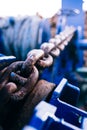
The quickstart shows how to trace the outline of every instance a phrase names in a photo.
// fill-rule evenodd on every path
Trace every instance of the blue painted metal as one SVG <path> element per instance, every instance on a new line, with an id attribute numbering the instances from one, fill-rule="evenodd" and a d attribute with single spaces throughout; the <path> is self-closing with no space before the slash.
<path id="1" fill-rule="evenodd" d="M 0 70 L 9 65 L 13 62 L 16 61 L 16 57 L 12 56 L 5 56 L 4 54 L 0 53 Z"/>
<path id="2" fill-rule="evenodd" d="M 36 106 L 31 120 L 28 125 L 23 128 L 23 130 L 58 130 L 86 130 L 87 128 L 87 112 L 84 111 L 79 109 L 76 107 L 75 106 L 78 100 L 79 95 L 80 91 L 78 87 L 75 86 L 68 83 L 67 79 L 63 78 L 59 85 L 56 88 L 53 92 L 49 102 L 47 103 L 46 101 L 42 101 Z"/>

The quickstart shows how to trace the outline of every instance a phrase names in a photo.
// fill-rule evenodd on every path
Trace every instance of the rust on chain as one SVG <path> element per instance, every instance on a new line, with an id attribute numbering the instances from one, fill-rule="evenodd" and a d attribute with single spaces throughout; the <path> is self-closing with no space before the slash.
<path id="1" fill-rule="evenodd" d="M 12 82 L 16 82 L 15 83 L 20 85 L 23 86 L 26 84 L 27 80 L 27 78 L 21 77 L 23 76 L 16 74 L 18 73 L 12 72 L 11 71 L 10 79 Z"/>
<path id="2" fill-rule="evenodd" d="M 27 58 L 24 62 L 22 66 L 21 72 L 23 76 L 23 72 L 24 73 L 28 75 L 30 72 L 31 74 L 30 70 L 31 71 L 33 66 L 38 60 L 44 56 L 44 51 L 40 49 L 34 49 L 32 50 L 28 53 Z M 28 73 L 28 74 L 27 74 L 27 73 Z"/>
<path id="3" fill-rule="evenodd" d="M 20 88 L 21 89 L 11 95 L 11 99 L 16 100 L 16 101 L 21 100 L 29 93 L 33 90 L 33 88 L 37 82 L 38 81 L 39 73 L 36 67 L 34 65 L 33 68 L 32 72 L 29 77 L 28 76 L 27 83 L 25 85 Z"/>
<path id="4" fill-rule="evenodd" d="M 54 39 L 50 39 L 49 43 L 43 43 L 40 48 L 41 49 L 35 49 L 29 52 L 27 56 L 27 59 L 24 61 L 15 62 L 13 63 L 8 67 L 1 71 L 0 76 L 0 89 L 6 84 L 7 84 L 9 80 L 9 75 L 11 74 L 12 76 L 12 71 L 15 75 L 15 77 L 13 80 L 11 75 L 11 79 L 12 81 L 17 83 L 17 81 L 20 85 L 25 86 L 25 85 L 27 82 L 27 77 L 30 77 L 32 72 L 33 72 L 34 64 L 35 66 L 36 62 L 40 64 L 39 65 L 43 67 L 47 67 L 51 65 L 52 65 L 53 61 L 52 55 L 53 56 L 57 56 L 61 53 L 59 52 L 64 49 L 67 44 L 66 41 L 67 37 L 69 41 L 72 37 L 75 30 L 76 29 L 72 27 L 65 30 L 70 30 L 66 36 L 66 31 L 64 31 L 58 35 L 56 35 Z"/>
<path id="5" fill-rule="evenodd" d="M 10 78 L 10 75 L 12 71 L 15 72 L 20 69 L 23 64 L 23 61 L 17 61 L 19 62 L 15 62 L 13 63 L 3 70 L 2 71 L 0 77 L 0 89 L 5 86 L 8 82 Z"/>
<path id="6" fill-rule="evenodd" d="M 29 120 L 31 117 L 33 111 L 35 107 L 40 101 L 45 100 L 46 100 L 50 93 L 55 89 L 56 85 L 53 83 L 49 82 L 45 80 L 39 80 L 35 86 L 33 90 L 30 94 L 25 102 L 25 103 L 22 109 L 21 113 L 18 118 L 16 124 L 14 126 L 14 130 L 17 128 L 17 130 L 24 128 L 22 127 L 27 123 L 25 122 L 29 122 Z"/>
<path id="7" fill-rule="evenodd" d="M 9 79 L 9 74 L 10 76 L 11 72 L 16 72 L 16 83 L 18 79 L 18 82 L 22 80 L 24 82 L 22 83 L 21 81 L 21 86 L 23 83 L 23 85 L 27 82 L 27 78 L 32 71 L 33 67 L 36 63 L 37 61 L 41 66 L 46 67 L 50 66 L 53 62 L 53 57 L 52 59 L 51 55 L 53 56 L 57 56 L 61 53 L 59 52 L 64 49 L 67 44 L 66 41 L 67 37 L 69 41 L 72 37 L 75 30 L 74 26 L 69 28 L 69 26 L 65 31 L 61 32 L 58 36 L 57 34 L 54 39 L 50 39 L 49 43 L 43 43 L 40 48 L 41 49 L 35 49 L 29 52 L 27 56 L 27 59 L 24 61 L 15 62 L 13 63 L 8 67 L 1 71 L 0 76 L 0 87 L 1 89 L 3 85 L 4 86 L 7 83 Z M 66 36 L 66 32 L 68 33 Z M 68 30 L 69 32 L 66 31 Z"/>
<path id="8" fill-rule="evenodd" d="M 25 126 L 26 122 L 26 120 L 29 119 L 29 115 L 34 108 L 41 100 L 46 99 L 50 92 L 52 92 L 55 86 L 56 85 L 51 83 L 51 84 L 46 81 L 42 80 L 38 81 L 39 77 L 39 73 L 35 65 L 37 62 L 40 66 L 45 67 L 49 67 L 53 62 L 53 57 L 51 56 L 57 56 L 61 53 L 59 52 L 64 49 L 67 44 L 65 41 L 70 41 L 73 36 L 73 34 L 75 30 L 72 27 L 67 29 L 69 30 L 68 34 L 67 31 L 64 32 L 59 35 L 56 35 L 54 39 L 50 39 L 49 43 L 43 43 L 40 48 L 41 49 L 35 49 L 29 52 L 25 61 L 21 61 L 12 63 L 11 65 L 1 71 L 0 72 L 0 92 L 2 96 L 2 91 L 4 91 L 5 94 L 1 97 L 3 98 L 1 99 L 6 99 L 5 102 L 5 104 L 9 102 L 10 98 L 13 101 L 24 101 L 21 99 L 23 99 L 27 96 L 23 107 L 22 108 L 22 113 L 18 120 L 19 126 L 21 123 L 21 120 L 22 120 Z M 4 105 L 0 106 L 4 108 Z M 6 96 L 5 98 L 2 97 Z M 15 127 L 17 126 L 18 127 L 16 124 Z M 67 32 L 67 36 L 66 34 Z"/>
<path id="9" fill-rule="evenodd" d="M 44 56 L 44 51 L 40 49 L 34 49 L 32 50 L 28 53 L 26 61 L 27 59 L 29 61 L 29 65 L 34 65 L 37 61 L 38 60 Z M 26 60 L 24 63 L 25 65 Z"/>

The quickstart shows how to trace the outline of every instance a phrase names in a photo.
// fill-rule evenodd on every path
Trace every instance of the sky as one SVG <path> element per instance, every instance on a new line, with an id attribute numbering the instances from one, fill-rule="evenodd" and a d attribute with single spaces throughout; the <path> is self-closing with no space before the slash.
<path id="1" fill-rule="evenodd" d="M 87 11 L 87 0 L 83 0 L 83 10 L 86 11 Z"/>
<path id="2" fill-rule="evenodd" d="M 56 13 L 60 8 L 61 10 L 61 1 L 63 0 L 0 0 L 0 16 L 10 16 L 25 15 L 35 15 L 37 12 L 44 17 L 50 17 Z"/>

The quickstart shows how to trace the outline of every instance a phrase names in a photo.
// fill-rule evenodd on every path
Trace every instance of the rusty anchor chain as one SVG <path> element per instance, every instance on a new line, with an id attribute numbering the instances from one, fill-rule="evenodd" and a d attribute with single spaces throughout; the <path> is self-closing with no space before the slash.
<path id="1" fill-rule="evenodd" d="M 11 94 L 11 98 L 18 100 L 22 98 L 29 92 L 28 87 L 33 88 L 33 87 L 36 83 L 38 79 L 39 75 L 39 73 L 36 67 L 35 66 L 36 64 L 43 68 L 51 66 L 53 63 L 53 57 L 58 56 L 59 56 L 61 49 L 62 51 L 73 36 L 74 32 L 75 32 L 75 28 L 73 26 L 69 26 L 71 27 L 68 27 L 58 35 L 54 36 L 56 37 L 52 39 L 50 39 L 48 43 L 43 43 L 40 48 L 41 49 L 34 49 L 30 51 L 27 55 L 27 57 L 25 61 L 20 61 L 12 63 L 11 65 L 4 69 L 0 72 L 0 89 L 4 87 L 2 86 L 5 86 L 10 94 Z M 33 80 L 34 79 L 36 80 Z M 31 85 L 28 85 L 29 84 Z"/>
<path id="2" fill-rule="evenodd" d="M 31 88 L 35 85 L 38 79 L 39 75 L 38 73 L 39 73 L 35 66 L 36 66 L 36 64 L 43 68 L 51 66 L 53 63 L 53 57 L 55 56 L 59 56 L 61 50 L 63 50 L 67 44 L 64 43 L 71 41 L 69 40 L 72 38 L 75 31 L 75 28 L 71 26 L 72 27 L 68 27 L 62 32 L 58 35 L 56 35 L 54 39 L 50 39 L 50 42 L 48 43 L 43 43 L 40 48 L 41 49 L 34 49 L 30 51 L 27 55 L 27 57 L 25 61 L 23 63 L 20 70 L 20 78 L 18 78 L 18 74 L 15 74 L 16 78 L 13 77 L 13 79 L 17 80 L 17 78 L 19 79 L 18 82 L 20 82 L 20 86 L 22 81 L 24 85 L 24 88 L 22 84 L 22 88 L 20 88 L 18 92 L 12 94 L 12 97 L 15 97 L 13 98 L 18 100 L 21 99 L 21 96 L 23 96 L 22 99 L 28 92 L 30 91 L 26 89 L 28 88 L 30 89 L 28 84 L 30 83 Z M 34 70 L 32 72 L 32 69 L 36 69 L 35 70 L 35 73 Z M 21 75 L 23 78 L 21 80 Z M 26 79 L 23 79 L 24 78 L 27 78 L 27 82 Z M 31 81 L 28 80 L 31 78 Z M 66 35 L 67 33 L 68 31 L 68 35 Z M 12 78 L 12 74 L 11 72 L 11 76 Z M 36 81 L 34 84 L 35 79 Z M 34 76 L 31 76 L 32 75 Z"/>
<path id="3" fill-rule="evenodd" d="M 35 106 L 36 105 L 42 100 L 46 98 L 50 92 L 52 92 L 54 88 L 57 85 L 48 82 L 44 80 L 39 80 L 39 69 L 37 69 L 37 65 L 41 67 L 42 68 L 48 67 L 52 65 L 54 57 L 60 56 L 59 55 L 60 53 L 65 47 L 72 38 L 74 34 L 75 30 L 76 29 L 72 26 L 70 27 L 68 27 L 62 32 L 58 35 L 55 36 L 55 38 L 50 39 L 48 43 L 43 43 L 40 48 L 41 49 L 34 49 L 29 52 L 25 61 L 21 61 L 13 62 L 12 64 L 0 71 L 0 97 L 3 96 L 2 101 L 0 101 L 0 114 L 2 114 L 2 111 L 5 103 L 5 107 L 7 103 L 9 106 L 9 100 L 13 101 L 12 102 L 16 101 L 19 102 L 24 100 L 27 95 L 27 97 L 25 101 L 26 102 L 21 105 L 23 105 L 22 108 L 21 113 L 22 113 L 17 120 L 17 125 L 16 123 L 17 128 L 14 127 L 14 130 L 20 129 L 28 120 L 28 118 L 31 114 L 31 110 L 33 110 Z M 4 94 L 2 96 L 2 90 Z M 12 128 L 14 126 L 13 124 Z"/>
<path id="4" fill-rule="evenodd" d="M 67 44 L 67 42 L 69 42 L 73 36 L 74 32 L 75 32 L 75 28 L 73 26 L 69 26 L 71 27 L 68 27 L 62 32 L 58 35 L 55 36 L 55 38 L 50 39 L 48 43 L 43 43 L 40 48 L 41 49 L 34 49 L 30 51 L 27 55 L 27 57 L 25 61 L 20 61 L 12 63 L 11 65 L 1 71 L 0 76 L 0 89 L 4 87 L 2 86 L 5 86 L 10 94 L 11 94 L 11 98 L 13 98 L 15 100 L 19 100 L 23 99 L 26 94 L 30 92 L 37 82 L 39 77 L 39 73 L 36 67 L 35 68 L 36 64 L 43 68 L 51 66 L 53 63 L 53 58 L 57 56 L 59 56 L 61 50 L 63 50 Z M 27 89 L 29 88 L 30 90 Z"/>

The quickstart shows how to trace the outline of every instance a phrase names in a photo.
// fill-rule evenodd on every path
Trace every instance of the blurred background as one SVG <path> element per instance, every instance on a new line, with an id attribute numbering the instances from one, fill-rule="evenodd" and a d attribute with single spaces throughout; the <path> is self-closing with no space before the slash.
<path id="1" fill-rule="evenodd" d="M 21 16 L 28 15 L 36 15 L 34 14 L 38 13 L 42 16 L 46 18 L 46 17 L 50 17 L 56 13 L 54 12 L 57 12 L 60 8 L 61 10 L 62 5 L 62 1 L 61 0 L 57 0 L 53 1 L 54 0 L 48 1 L 50 0 L 43 0 L 45 1 L 41 0 L 36 0 L 38 1 L 34 0 L 30 1 L 28 0 L 24 0 L 20 1 L 22 0 L 17 0 L 13 1 L 9 0 L 7 1 L 3 0 L 2 2 L 1 0 L 0 11 L 0 16 L 16 16 L 20 15 L 18 16 L 23 15 Z"/>
<path id="2" fill-rule="evenodd" d="M 87 0 L 30 0 L 4 0 L 2 1 L 0 0 L 0 58 L 1 56 L 0 63 L 0 70 L 4 69 L 6 63 L 10 64 L 9 60 L 11 60 L 9 56 L 13 56 L 15 57 L 15 61 L 25 61 L 27 57 L 28 52 L 34 49 L 39 49 L 43 43 L 50 43 L 50 40 L 54 40 L 56 39 L 62 42 L 63 46 L 59 47 L 58 45 L 57 50 L 58 48 L 60 53 L 57 57 L 53 56 L 54 61 L 52 66 L 45 68 L 41 71 L 40 78 L 50 82 L 54 82 L 57 86 L 63 78 L 66 78 L 70 84 L 74 85 L 78 88 L 80 89 L 80 94 L 79 101 L 76 107 L 77 107 L 85 111 L 87 111 Z M 71 30 L 75 29 L 71 38 L 71 39 L 66 38 L 64 41 L 63 38 L 67 36 L 67 38 Z M 8 56 L 8 60 L 4 63 L 4 56 Z M 68 28 L 68 32 L 66 31 L 63 30 L 67 30 Z"/>

